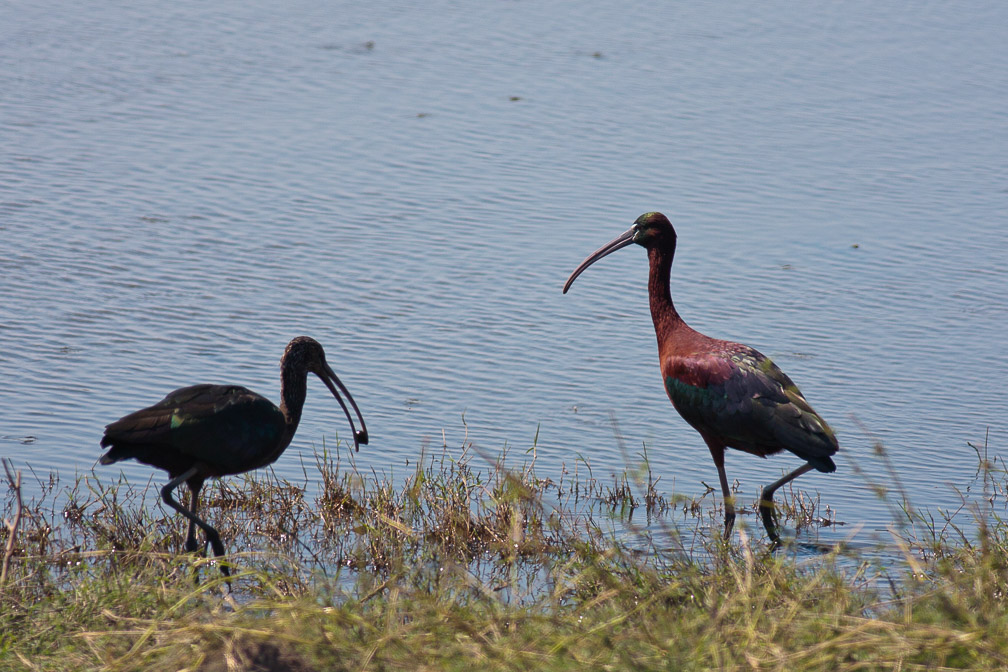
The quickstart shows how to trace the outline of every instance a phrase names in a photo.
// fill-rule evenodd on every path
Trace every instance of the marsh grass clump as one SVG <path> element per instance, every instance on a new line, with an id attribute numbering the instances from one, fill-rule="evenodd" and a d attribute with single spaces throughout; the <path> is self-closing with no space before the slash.
<path id="1" fill-rule="evenodd" d="M 709 493 L 694 499 L 660 492 L 644 466 L 597 480 L 586 461 L 574 465 L 556 481 L 538 476 L 533 449 L 518 468 L 504 469 L 508 455 L 487 456 L 466 443 L 457 451 L 428 451 L 398 479 L 360 471 L 323 447 L 302 482 L 291 483 L 268 471 L 216 483 L 206 491 L 205 512 L 213 525 L 227 530 L 233 574 L 230 593 L 211 559 L 179 552 L 185 528 L 177 518 L 155 506 L 156 488 L 84 475 L 67 486 L 52 475 L 25 506 L 0 597 L 0 669 L 378 670 L 809 669 L 1004 669 L 1008 664 L 1008 529 L 1004 517 L 1008 476 L 998 459 L 984 460 L 977 472 L 969 533 L 952 511 L 935 515 L 914 509 L 903 495 L 887 500 L 893 511 L 892 543 L 899 558 L 886 564 L 860 558 L 837 544 L 814 556 L 775 551 L 741 531 L 737 542 L 724 543 Z M 835 517 L 814 495 L 792 489 L 778 503 L 789 525 L 821 525 Z M 17 499 L 11 487 L 3 515 L 12 520 Z"/>

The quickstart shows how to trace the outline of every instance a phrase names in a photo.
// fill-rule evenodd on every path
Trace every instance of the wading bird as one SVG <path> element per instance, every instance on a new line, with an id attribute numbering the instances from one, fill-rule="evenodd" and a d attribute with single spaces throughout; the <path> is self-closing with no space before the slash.
<path id="1" fill-rule="evenodd" d="M 273 463 L 289 445 L 297 429 L 306 397 L 308 371 L 319 377 L 338 401 L 350 423 L 355 449 L 369 441 L 362 415 L 351 395 L 327 363 L 322 346 L 312 338 L 301 336 L 289 342 L 281 359 L 281 403 L 278 407 L 264 397 L 241 386 L 201 384 L 176 390 L 154 405 L 130 414 L 108 425 L 100 445 L 111 449 L 99 459 L 104 466 L 128 458 L 168 471 L 171 480 L 160 490 L 163 501 L 190 520 L 184 550 L 196 551 L 195 526 L 202 529 L 216 556 L 225 555 L 218 531 L 196 515 L 199 491 L 206 479 L 250 471 Z M 172 497 L 172 491 L 185 481 L 190 490 L 189 508 L 184 507 Z M 344 394 L 356 413 L 361 425 L 359 432 L 337 388 Z M 222 564 L 223 575 L 229 576 L 228 568 Z"/>
<path id="2" fill-rule="evenodd" d="M 724 448 L 729 447 L 762 457 L 787 449 L 807 462 L 763 489 L 760 498 L 760 512 L 767 534 L 776 545 L 780 541 L 774 520 L 773 494 L 777 489 L 810 470 L 833 472 L 836 468 L 831 456 L 837 452 L 838 444 L 833 431 L 808 403 L 794 383 L 768 358 L 754 349 L 742 344 L 710 338 L 689 327 L 678 314 L 670 294 L 670 276 L 677 238 L 674 227 L 662 213 L 650 212 L 640 216 L 630 229 L 589 256 L 573 271 L 563 288 L 565 294 L 578 276 L 591 264 L 614 251 L 635 243 L 647 249 L 650 267 L 648 284 L 650 308 L 657 338 L 661 372 L 666 392 L 677 411 L 705 440 L 716 466 L 725 503 L 725 537 L 729 538 L 734 523 L 735 513 L 724 467 Z"/>

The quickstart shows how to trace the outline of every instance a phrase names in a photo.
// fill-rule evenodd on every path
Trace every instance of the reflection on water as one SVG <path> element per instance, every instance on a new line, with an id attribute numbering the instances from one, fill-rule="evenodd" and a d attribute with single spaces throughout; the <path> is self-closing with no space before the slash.
<path id="1" fill-rule="evenodd" d="M 848 523 L 880 535 L 892 517 L 872 486 L 893 486 L 872 445 L 885 443 L 903 486 L 916 504 L 954 510 L 974 482 L 977 446 L 1000 452 L 1008 435 L 1008 405 L 996 382 L 1008 377 L 1003 335 L 1008 316 L 1008 181 L 1004 166 L 1007 54 L 1000 48 L 1006 8 L 933 7 L 918 14 L 868 3 L 852 6 L 655 6 L 632 12 L 603 3 L 321 6 L 300 2 L 279 14 L 269 3 L 139 4 L 122 7 L 22 7 L 5 21 L 0 88 L 0 453 L 36 470 L 87 471 L 95 465 L 103 425 L 185 384 L 232 381 L 278 399 L 278 358 L 293 335 L 315 336 L 362 408 L 373 440 L 355 459 L 382 474 L 403 475 L 424 445 L 459 445 L 464 434 L 488 451 L 523 455 L 537 437 L 538 469 L 555 473 L 583 458 L 597 473 L 620 472 L 646 449 L 664 492 L 698 495 L 717 478 L 706 448 L 663 397 L 646 297 L 646 259 L 636 248 L 600 262 L 568 297 L 559 288 L 576 263 L 647 210 L 664 210 L 680 231 L 672 292 L 684 319 L 706 334 L 746 342 L 775 359 L 839 433 L 839 472 L 800 479 Z M 311 383 L 303 423 L 277 474 L 301 474 L 299 454 L 349 439 L 324 388 Z M 784 455 L 765 461 L 732 452 L 726 466 L 743 499 L 796 464 Z M 615 412 L 629 447 L 622 455 L 607 418 Z M 126 464 L 127 477 L 145 482 L 149 468 Z M 850 526 L 821 531 L 824 540 L 843 539 Z"/>

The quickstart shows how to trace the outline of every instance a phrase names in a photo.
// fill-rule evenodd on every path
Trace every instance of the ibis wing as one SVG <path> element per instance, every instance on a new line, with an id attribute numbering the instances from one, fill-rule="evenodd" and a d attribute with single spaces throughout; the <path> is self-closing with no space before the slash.
<path id="1" fill-rule="evenodd" d="M 752 348 L 736 346 L 724 352 L 673 358 L 665 368 L 665 384 L 668 395 L 683 418 L 701 432 L 719 439 L 729 446 L 762 455 L 770 454 L 784 448 L 813 464 L 819 471 L 834 471 L 836 466 L 830 458 L 838 449 L 836 438 L 826 422 L 815 412 L 789 377 L 768 358 Z"/>
<path id="2" fill-rule="evenodd" d="M 146 462 L 154 460 L 158 452 L 187 456 L 207 463 L 227 473 L 234 473 L 255 467 L 279 440 L 285 426 L 285 420 L 279 409 L 267 399 L 241 386 L 211 385 L 195 385 L 174 391 L 156 404 L 123 417 L 107 426 L 101 445 L 113 447 L 107 461 L 136 457 Z"/>

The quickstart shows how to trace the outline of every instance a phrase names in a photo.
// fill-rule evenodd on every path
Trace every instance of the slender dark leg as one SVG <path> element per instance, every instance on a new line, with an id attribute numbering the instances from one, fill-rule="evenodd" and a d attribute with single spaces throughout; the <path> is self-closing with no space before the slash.
<path id="1" fill-rule="evenodd" d="M 814 468 L 812 464 L 806 463 L 788 474 L 762 489 L 759 505 L 764 526 L 773 544 L 780 544 L 780 538 L 777 532 L 776 525 L 774 518 L 775 512 L 775 506 L 773 500 L 773 494 L 777 489 Z"/>
<path id="2" fill-rule="evenodd" d="M 725 511 L 724 530 L 724 537 L 726 540 L 730 539 L 731 534 L 735 520 L 734 500 L 729 487 L 726 474 L 724 467 L 724 445 L 711 440 L 704 437 L 710 451 L 717 470 L 722 491 Z"/>
<path id="3" fill-rule="evenodd" d="M 162 498 L 164 502 L 186 517 L 190 522 L 200 527 L 204 532 L 213 549 L 216 556 L 221 557 L 226 554 L 218 532 L 214 528 L 177 502 L 172 496 L 171 492 L 183 482 L 199 473 L 198 468 L 194 467 L 168 482 L 161 490 Z M 221 571 L 227 578 L 231 575 L 226 565 L 221 563 Z"/>
<path id="4" fill-rule="evenodd" d="M 189 508 L 190 512 L 196 515 L 198 504 L 199 493 L 202 486 L 202 481 L 196 481 L 195 485 L 191 480 L 189 483 L 190 491 Z M 188 532 L 184 547 L 187 552 L 195 552 L 199 547 L 195 537 L 195 523 L 191 518 L 188 523 Z"/>

